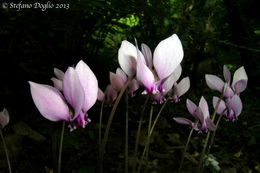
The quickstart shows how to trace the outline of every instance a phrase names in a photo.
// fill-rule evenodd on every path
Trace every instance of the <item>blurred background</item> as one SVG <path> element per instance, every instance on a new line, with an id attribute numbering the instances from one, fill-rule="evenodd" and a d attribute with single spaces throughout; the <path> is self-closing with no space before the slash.
<path id="1" fill-rule="evenodd" d="M 122 40 L 127 40 L 133 43 L 135 37 L 139 44 L 146 43 L 153 50 L 159 42 L 175 33 L 179 36 L 184 48 L 183 70 L 182 77 L 189 76 L 191 80 L 191 88 L 179 103 L 169 103 L 163 114 L 154 134 L 149 157 L 150 162 L 149 167 L 150 172 L 172 172 L 178 168 L 182 149 L 185 144 L 189 131 L 188 127 L 176 124 L 172 119 L 173 116 L 190 116 L 185 105 L 186 97 L 198 103 L 201 96 L 205 96 L 212 112 L 212 96 L 219 94 L 207 88 L 204 74 L 215 74 L 222 78 L 223 65 L 225 64 L 230 68 L 232 73 L 240 66 L 244 66 L 249 78 L 248 89 L 240 95 L 243 102 L 243 111 L 238 120 L 234 123 L 223 121 L 216 137 L 215 146 L 212 151 L 223 172 L 260 172 L 260 150 L 258 145 L 260 137 L 259 91 L 260 21 L 259 11 L 260 1 L 254 0 L 105 0 L 49 1 L 54 4 L 70 4 L 68 9 L 59 9 L 51 8 L 44 10 L 31 8 L 15 9 L 10 7 L 10 3 L 18 3 L 22 1 L 0 0 L 2 4 L 7 3 L 10 8 L 0 7 L 0 54 L 1 59 L 0 74 L 0 109 L 7 108 L 10 115 L 10 123 L 4 130 L 14 172 L 49 172 L 56 170 L 57 150 L 61 126 L 60 122 L 54 123 L 43 118 L 34 105 L 31 98 L 28 81 L 53 85 L 50 79 L 53 75 L 53 68 L 56 67 L 64 71 L 82 59 L 88 64 L 95 74 L 99 82 L 99 86 L 103 91 L 109 82 L 109 71 L 114 72 L 119 65 L 117 55 Z M 96 172 L 98 151 L 97 145 L 98 137 L 98 118 L 101 103 L 97 103 L 89 112 L 89 116 L 93 121 L 84 129 L 78 129 L 70 134 L 68 128 L 65 134 L 62 166 L 63 172 Z M 123 99 L 112 125 L 104 165 L 106 172 L 124 172 L 124 116 L 125 105 Z M 146 98 L 139 94 L 134 98 L 130 100 L 130 123 L 129 156 L 133 153 L 137 123 L 142 104 Z M 194 134 L 187 158 L 184 163 L 187 172 L 192 172 L 196 167 L 202 147 L 202 143 L 205 134 Z M 0 172 L 8 172 L 2 145 L 0 147 Z M 104 128 L 111 109 L 107 106 L 104 111 Z M 210 164 L 205 170 L 212 173 L 215 169 Z M 21 3 L 34 3 L 38 1 L 28 0 Z M 159 110 L 160 106 L 156 105 L 155 112 Z M 147 121 L 143 129 L 145 134 Z M 43 5 L 48 1 L 40 1 Z M 146 117 L 148 119 L 149 108 Z"/>

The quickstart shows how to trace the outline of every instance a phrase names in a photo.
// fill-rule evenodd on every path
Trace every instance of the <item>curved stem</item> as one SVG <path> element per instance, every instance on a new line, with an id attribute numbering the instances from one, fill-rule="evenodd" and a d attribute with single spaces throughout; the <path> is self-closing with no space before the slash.
<path id="1" fill-rule="evenodd" d="M 181 171 L 181 170 L 183 163 L 186 152 L 191 138 L 193 132 L 196 124 L 197 124 L 198 120 L 197 120 L 194 125 L 193 125 L 191 130 L 190 131 L 187 141 L 185 146 L 181 160 L 180 166 L 178 172 L 180 173 Z"/>
<path id="2" fill-rule="evenodd" d="M 8 165 L 9 171 L 9 173 L 12 173 L 11 166 L 8 154 L 8 152 L 5 141 L 3 135 L 2 131 L 2 127 L 0 125 L 0 133 L 3 144 L 3 145 L 5 152 Z"/>
<path id="3" fill-rule="evenodd" d="M 101 130 L 102 122 L 103 111 L 104 103 L 105 99 L 103 99 L 101 106 L 100 114 L 99 125 L 99 158 L 98 160 L 99 164 L 98 162 L 99 167 L 99 171 L 103 170 L 101 168 L 102 166 L 101 161 L 102 147 L 102 141 L 101 143 L 102 138 L 102 134 Z"/>
<path id="4" fill-rule="evenodd" d="M 62 124 L 62 128 L 60 140 L 59 152 L 58 163 L 58 173 L 62 172 L 61 171 L 61 165 L 62 151 L 63 145 L 64 133 L 65 125 L 65 121 L 63 121 Z"/>
<path id="5" fill-rule="evenodd" d="M 128 93 L 126 93 L 126 124 L 125 139 L 125 173 L 128 173 L 128 117 L 129 119 L 128 114 Z"/>
<path id="6" fill-rule="evenodd" d="M 120 93 L 117 98 L 113 107 L 110 114 L 106 128 L 102 144 L 101 161 L 101 163 L 102 167 L 100 168 L 102 173 L 103 171 L 103 161 L 105 149 L 108 138 L 110 128 L 115 112 L 123 94 L 128 86 L 132 79 L 133 78 L 129 78 L 122 89 L 121 89 Z"/>
<path id="7" fill-rule="evenodd" d="M 140 138 L 140 133 L 143 119 L 146 106 L 150 97 L 150 95 L 147 95 L 145 102 L 143 106 L 143 109 L 142 109 L 139 121 L 137 133 L 136 138 L 134 153 L 134 160 L 132 172 L 133 173 L 136 171 L 136 167 L 137 155 L 139 140 Z"/>
<path id="8" fill-rule="evenodd" d="M 146 163 L 148 163 L 148 159 L 149 151 L 150 137 L 152 136 L 148 135 L 147 134 L 146 149 L 147 147 L 146 154 L 146 159 L 145 157 Z M 150 134 L 152 120 L 153 110 L 153 105 L 151 105 L 150 114 L 148 128 L 148 134 Z M 146 170 L 145 172 L 147 172 Z M 147 170 L 147 167 L 146 168 Z"/>

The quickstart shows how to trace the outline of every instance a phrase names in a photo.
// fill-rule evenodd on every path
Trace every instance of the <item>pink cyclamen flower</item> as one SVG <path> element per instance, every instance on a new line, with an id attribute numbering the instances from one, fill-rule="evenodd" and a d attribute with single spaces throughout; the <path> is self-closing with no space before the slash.
<path id="1" fill-rule="evenodd" d="M 9 114 L 6 108 L 4 108 L 3 111 L 0 112 L 0 127 L 3 128 L 9 123 Z"/>
<path id="2" fill-rule="evenodd" d="M 231 74 L 228 68 L 224 65 L 223 70 L 223 71 L 225 82 L 220 78 L 218 76 L 207 74 L 205 76 L 207 85 L 208 85 L 210 89 L 216 90 L 222 93 L 225 88 L 224 95 L 225 97 L 229 98 L 233 97 L 234 94 L 238 94 L 238 95 L 245 90 L 247 86 L 248 78 L 245 70 L 243 66 L 236 70 L 233 76 L 233 80 L 231 85 Z"/>
<path id="3" fill-rule="evenodd" d="M 77 128 L 78 126 L 85 127 L 86 124 L 90 122 L 87 112 L 95 103 L 97 99 L 98 93 L 98 83 L 96 78 L 94 74 L 88 66 L 81 60 L 76 66 L 75 68 L 69 67 L 65 73 L 59 80 L 62 80 L 62 89 L 64 97 L 59 90 L 51 86 L 47 85 L 39 84 L 29 81 L 32 97 L 35 104 L 41 114 L 47 119 L 54 121 L 58 121 L 62 120 L 70 122 L 70 127 L 73 129 Z M 70 104 L 74 111 L 74 115 L 71 115 L 68 107 L 67 102 Z"/>
<path id="4" fill-rule="evenodd" d="M 109 84 L 106 88 L 104 94 L 103 92 L 100 88 L 98 91 L 98 101 L 102 101 L 100 102 L 104 101 L 104 103 L 110 106 L 111 106 L 114 101 L 116 100 L 117 96 L 117 91 L 113 88 L 111 84 Z"/>
<path id="5" fill-rule="evenodd" d="M 191 100 L 187 99 L 186 104 L 187 108 L 190 113 L 195 119 L 197 121 L 193 122 L 188 119 L 179 117 L 173 118 L 177 123 L 189 125 L 193 126 L 195 130 L 202 132 L 206 132 L 209 130 L 213 131 L 216 130 L 216 126 L 215 125 L 210 118 L 209 114 L 209 110 L 208 105 L 204 97 L 202 96 L 199 103 L 199 106 L 196 106 Z M 198 123 L 199 121 L 200 123 L 200 124 Z"/>
<path id="6" fill-rule="evenodd" d="M 241 114 L 242 110 L 243 107 L 242 102 L 239 96 L 235 94 L 231 98 L 227 98 L 226 101 L 221 100 L 217 111 L 218 114 L 222 114 L 225 115 L 228 121 L 233 121 L 237 120 L 239 115 Z M 214 96 L 213 99 L 213 104 L 214 108 L 215 108 L 219 99 L 219 98 Z"/>

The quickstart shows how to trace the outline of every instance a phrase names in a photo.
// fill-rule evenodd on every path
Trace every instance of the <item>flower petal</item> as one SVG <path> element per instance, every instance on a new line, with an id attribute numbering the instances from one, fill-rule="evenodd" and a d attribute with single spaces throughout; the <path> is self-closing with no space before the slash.
<path id="1" fill-rule="evenodd" d="M 209 118 L 209 110 L 207 102 L 203 96 L 202 96 L 199 103 L 199 106 L 201 109 L 205 120 L 208 116 Z"/>
<path id="2" fill-rule="evenodd" d="M 170 76 L 166 78 L 166 79 L 162 84 L 162 88 L 164 89 L 163 93 L 164 95 L 168 93 L 172 88 L 176 80 L 175 79 L 174 71 Z"/>
<path id="3" fill-rule="evenodd" d="M 144 56 L 147 66 L 151 69 L 152 67 L 152 62 L 153 64 L 152 59 L 152 53 L 150 49 L 146 44 L 142 43 L 141 46 L 141 50 Z"/>
<path id="4" fill-rule="evenodd" d="M 222 114 L 225 109 L 226 109 L 226 105 L 224 101 L 222 100 L 221 100 L 219 105 L 218 108 L 217 112 L 218 114 Z M 213 106 L 215 110 L 217 104 L 219 100 L 219 97 L 214 96 L 213 99 Z M 226 110 L 224 114 L 228 113 L 227 112 Z"/>
<path id="5" fill-rule="evenodd" d="M 47 85 L 39 84 L 29 81 L 31 93 L 34 102 L 37 108 L 42 115 L 47 119 L 52 121 L 56 121 L 63 120 L 68 121 L 70 120 L 69 109 L 64 99 L 64 98 L 59 91 L 55 88 Z"/>
<path id="6" fill-rule="evenodd" d="M 243 82 L 241 83 L 243 83 L 241 87 L 241 84 L 239 84 L 239 88 L 238 86 L 240 92 L 241 92 L 246 88 L 248 79 L 246 72 L 243 66 L 241 67 L 235 71 L 233 78 L 232 86 L 234 90 L 235 89 L 235 85 L 238 81 L 242 80 L 246 80 Z"/>
<path id="7" fill-rule="evenodd" d="M 231 79 L 231 75 L 230 71 L 226 66 L 225 64 L 223 67 L 223 72 L 225 81 L 228 83 L 229 83 Z"/>
<path id="8" fill-rule="evenodd" d="M 104 97 L 104 93 L 103 92 L 99 87 L 98 91 L 98 95 L 97 100 L 99 101 L 103 101 Z"/>
<path id="9" fill-rule="evenodd" d="M 132 98 L 134 96 L 134 92 L 139 88 L 139 84 L 137 80 L 135 79 L 134 79 L 130 82 L 129 87 L 129 93 Z"/>
<path id="10" fill-rule="evenodd" d="M 115 99 L 116 101 L 117 96 L 117 92 L 113 89 L 112 85 L 108 85 L 105 90 L 105 100 L 106 104 L 111 105 L 112 104 Z"/>
<path id="11" fill-rule="evenodd" d="M 57 68 L 54 68 L 54 73 L 56 77 L 60 80 L 63 80 L 64 74 L 65 73 Z"/>
<path id="12" fill-rule="evenodd" d="M 194 104 L 195 103 L 190 100 L 188 98 L 186 101 L 186 106 L 189 112 L 193 117 L 194 115 L 194 118 L 198 120 L 198 118 L 195 114 L 196 108 L 197 110 L 197 106 L 198 105 Z"/>
<path id="13" fill-rule="evenodd" d="M 218 128 L 216 126 L 208 116 L 205 121 L 208 129 L 212 131 L 214 131 Z"/>
<path id="14" fill-rule="evenodd" d="M 75 68 L 69 67 L 65 73 L 64 77 L 63 78 L 63 92 L 65 97 L 68 102 L 74 109 L 74 115 L 72 119 L 73 120 L 78 117 L 83 107 L 84 102 L 85 98 L 84 91 L 79 79 L 78 75 L 74 69 Z"/>
<path id="15" fill-rule="evenodd" d="M 175 70 L 182 60 L 183 58 L 184 53 L 183 52 L 183 48 L 181 42 L 176 34 L 173 34 L 172 36 L 160 42 L 155 49 L 154 54 L 153 63 L 155 68 L 158 75 L 161 80 L 166 78 L 167 77 Z"/>
<path id="16" fill-rule="evenodd" d="M 0 127 L 3 128 L 9 123 L 9 114 L 6 108 L 5 107 L 1 113 L 0 111 L 0 124 L 1 126 Z"/>
<path id="17" fill-rule="evenodd" d="M 224 84 L 223 80 L 218 77 L 214 75 L 205 74 L 207 75 L 205 75 L 207 86 L 208 84 L 208 87 L 214 90 L 216 90 L 220 92 L 224 91 L 223 90 Z"/>
<path id="18" fill-rule="evenodd" d="M 62 91 L 62 81 L 56 78 L 52 77 L 51 79 L 53 82 L 54 87 L 61 91 Z"/>
<path id="19" fill-rule="evenodd" d="M 239 96 L 238 95 L 234 95 L 232 98 L 227 101 L 227 106 L 233 110 L 236 116 L 239 116 L 241 114 L 243 105 L 242 106 L 242 102 Z"/>
<path id="20" fill-rule="evenodd" d="M 244 91 L 247 87 L 247 80 L 243 79 L 238 81 L 237 81 L 234 86 L 235 92 L 237 94 L 238 94 Z"/>
<path id="21" fill-rule="evenodd" d="M 110 82 L 112 86 L 115 90 L 119 91 L 123 88 L 124 84 L 124 82 L 121 77 L 116 74 L 112 72 L 110 72 Z"/>
<path id="22" fill-rule="evenodd" d="M 178 83 L 176 88 L 177 96 L 179 97 L 186 93 L 189 89 L 190 87 L 190 81 L 189 77 L 186 77 L 184 78 Z"/>
<path id="23" fill-rule="evenodd" d="M 193 126 L 195 124 L 190 120 L 185 118 L 177 117 L 175 118 L 173 118 L 177 123 L 182 124 Z"/>
<path id="24" fill-rule="evenodd" d="M 230 86 L 228 86 L 227 83 L 224 85 L 227 85 L 226 88 L 224 92 L 224 96 L 227 98 L 229 98 L 233 97 L 234 93 Z"/>
<path id="25" fill-rule="evenodd" d="M 151 92 L 153 92 L 154 88 L 154 76 L 150 69 L 145 65 L 139 57 L 138 56 L 137 65 L 137 70 L 136 79 L 145 86 L 146 89 L 148 93 Z"/>
<path id="26" fill-rule="evenodd" d="M 116 75 L 120 77 L 125 84 L 127 81 L 127 77 L 125 73 L 124 74 L 124 70 L 123 72 L 121 68 L 117 68 L 116 73 Z"/>
<path id="27" fill-rule="evenodd" d="M 86 63 L 85 64 L 82 60 L 77 64 L 75 69 L 79 77 L 80 82 L 84 90 L 85 96 L 85 102 L 83 106 L 83 110 L 86 112 L 94 105 L 97 99 L 98 91 L 98 83 L 97 79 L 95 75 Z"/>
<path id="28" fill-rule="evenodd" d="M 174 77 L 173 77 L 175 81 L 176 83 L 177 81 L 180 77 L 182 72 L 182 68 L 181 65 L 178 65 L 176 69 L 175 69 L 173 73 Z"/>
<path id="29" fill-rule="evenodd" d="M 118 54 L 118 58 L 120 66 L 125 73 L 130 77 L 134 76 L 136 72 L 137 56 L 137 51 L 135 46 L 129 42 L 125 40 L 123 41 L 122 42 L 121 47 L 119 49 Z M 141 52 L 139 51 L 140 52 L 140 56 L 143 61 L 145 61 L 143 56 Z"/>

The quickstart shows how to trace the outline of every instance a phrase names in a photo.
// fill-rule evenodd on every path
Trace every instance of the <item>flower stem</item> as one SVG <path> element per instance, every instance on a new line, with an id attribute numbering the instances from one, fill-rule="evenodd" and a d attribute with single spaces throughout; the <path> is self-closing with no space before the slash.
<path id="1" fill-rule="evenodd" d="M 200 159 L 199 165 L 197 169 L 197 173 L 198 173 L 200 172 L 202 167 L 203 167 L 203 162 L 205 154 L 209 139 L 211 132 L 209 131 L 206 138 L 203 149 Z M 223 98 L 223 94 L 222 94 L 217 103 L 212 117 L 212 122 L 214 122 L 215 117 L 219 106 L 222 98 Z"/>
<path id="2" fill-rule="evenodd" d="M 62 151 L 63 145 L 64 133 L 65 125 L 65 121 L 62 122 L 62 127 L 60 141 L 59 151 L 58 164 L 58 173 L 62 172 L 61 171 L 61 165 Z"/>
<path id="3" fill-rule="evenodd" d="M 154 122 L 150 130 L 150 133 L 147 135 L 151 136 L 153 132 L 155 126 L 159 118 L 161 113 L 162 113 L 162 111 L 166 105 L 169 99 L 169 97 L 168 97 L 162 106 L 154 121 Z M 140 172 L 141 168 L 145 153 L 147 149 L 147 147 L 146 145 L 143 151 L 139 166 L 137 172 L 138 173 Z"/>
<path id="4" fill-rule="evenodd" d="M 126 89 L 130 82 L 131 82 L 132 78 L 129 78 L 122 89 L 121 90 L 119 94 L 111 111 L 108 121 L 105 132 L 102 144 L 102 149 L 101 156 L 100 160 L 101 158 L 101 163 L 100 172 L 102 173 L 103 171 L 103 161 L 105 149 L 108 138 L 110 127 L 116 110 L 120 100 L 121 100 L 121 98 Z"/>
<path id="5" fill-rule="evenodd" d="M 191 129 L 186 143 L 183 153 L 181 160 L 180 166 L 178 172 L 180 173 L 181 171 L 181 170 L 183 163 L 184 159 L 188 146 L 189 143 L 193 132 L 196 124 L 198 123 L 196 121 L 195 123 L 192 127 L 192 129 Z"/>
<path id="6" fill-rule="evenodd" d="M 150 137 L 152 136 L 148 135 L 147 134 L 146 148 L 147 148 L 146 153 L 146 158 L 145 159 L 147 164 L 148 162 L 149 149 Z M 151 105 L 150 114 L 148 128 L 148 134 L 150 134 L 152 120 L 153 110 L 153 105 Z M 146 170 L 145 172 L 147 172 Z M 146 168 L 147 170 L 147 167 Z"/>
<path id="7" fill-rule="evenodd" d="M 126 123 L 125 138 L 125 173 L 128 173 L 128 117 L 129 119 L 128 114 L 128 94 L 126 91 Z"/>
<path id="8" fill-rule="evenodd" d="M 101 171 L 102 164 L 101 163 L 101 159 L 102 155 L 101 157 L 102 151 L 102 140 L 101 142 L 102 138 L 102 134 L 101 130 L 102 122 L 103 111 L 104 103 L 105 99 L 103 99 L 101 106 L 100 114 L 99 125 L 99 160 L 98 158 L 99 171 Z"/>
<path id="9" fill-rule="evenodd" d="M 140 138 L 140 133 L 143 119 L 146 106 L 150 97 L 150 95 L 147 95 L 145 102 L 143 106 L 143 109 L 142 109 L 139 121 L 137 133 L 136 138 L 134 153 L 134 160 L 132 172 L 133 173 L 136 171 L 136 167 L 137 155 L 139 140 Z"/>
<path id="10" fill-rule="evenodd" d="M 8 152 L 5 141 L 3 135 L 1 125 L 0 128 L 0 133 L 3 144 L 3 145 L 5 152 L 8 165 L 9 171 L 9 173 L 12 173 L 11 166 L 8 154 Z"/>

